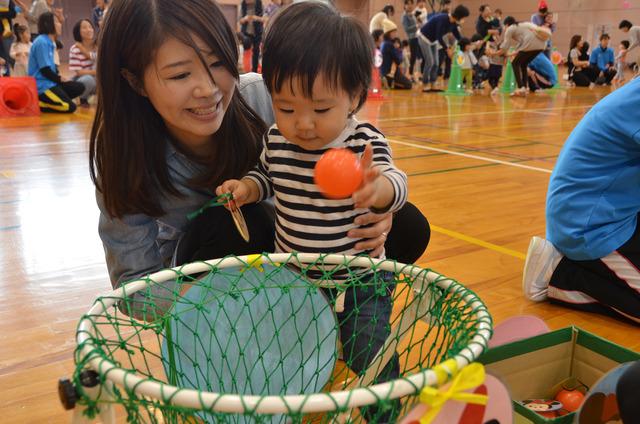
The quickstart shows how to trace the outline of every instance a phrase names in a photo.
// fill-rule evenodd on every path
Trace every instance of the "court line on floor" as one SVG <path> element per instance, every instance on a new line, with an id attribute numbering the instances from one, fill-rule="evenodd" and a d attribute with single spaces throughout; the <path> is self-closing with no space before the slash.
<path id="1" fill-rule="evenodd" d="M 420 149 L 434 151 L 483 161 L 509 166 L 545 173 L 551 174 L 552 170 L 511 162 L 504 161 L 480 156 L 457 152 L 449 150 L 432 147 L 391 139 L 386 139 L 390 142 Z"/>
<path id="2" fill-rule="evenodd" d="M 526 259 L 526 255 L 524 253 L 511 249 L 488 242 L 468 235 L 451 230 L 436 225 L 430 224 L 431 230 L 460 240 L 462 241 L 489 249 L 499 253 L 505 254 L 522 260 Z"/>
<path id="3" fill-rule="evenodd" d="M 0 227 L 0 231 L 4 232 L 5 231 L 10 231 L 18 229 L 22 228 L 21 227 L 21 225 L 13 225 L 15 226 L 10 226 Z"/>
<path id="4" fill-rule="evenodd" d="M 555 108 L 524 109 L 502 110 L 479 112 L 473 112 L 453 114 L 429 115 L 416 116 L 392 118 L 381 118 L 376 120 L 376 122 L 385 122 L 411 120 L 424 119 L 442 118 L 463 117 L 467 116 L 490 115 L 510 113 L 523 113 L 535 111 L 546 112 L 576 109 L 589 109 L 591 106 L 582 105 L 584 106 L 570 106 Z"/>

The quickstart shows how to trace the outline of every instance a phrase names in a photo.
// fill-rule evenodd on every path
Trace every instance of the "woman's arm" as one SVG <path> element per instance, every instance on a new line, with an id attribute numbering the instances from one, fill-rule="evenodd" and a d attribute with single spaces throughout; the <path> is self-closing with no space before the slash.
<path id="1" fill-rule="evenodd" d="M 163 268 L 163 261 L 156 241 L 158 234 L 158 226 L 156 220 L 143 214 L 128 215 L 120 219 L 109 217 L 104 206 L 102 194 L 96 190 L 96 199 L 100 212 L 98 231 L 104 247 L 106 262 L 112 286 L 118 288 L 122 283 L 159 270 Z"/>

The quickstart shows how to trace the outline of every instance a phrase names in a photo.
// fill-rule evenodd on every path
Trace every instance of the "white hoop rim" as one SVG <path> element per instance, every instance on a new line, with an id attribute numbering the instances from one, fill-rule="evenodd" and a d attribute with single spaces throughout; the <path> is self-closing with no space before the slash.
<path id="1" fill-rule="evenodd" d="M 386 259 L 377 259 L 361 256 L 352 256 L 333 254 L 277 253 L 271 254 L 236 256 L 192 263 L 160 271 L 126 284 L 100 297 L 81 320 L 78 326 L 76 341 L 81 348 L 78 356 L 95 371 L 114 384 L 127 388 L 136 394 L 160 400 L 171 405 L 201 410 L 211 410 L 221 413 L 243 414 L 250 410 L 255 414 L 299 414 L 334 412 L 339 409 L 351 409 L 370 404 L 380 399 L 393 399 L 416 394 L 422 387 L 438 385 L 436 373 L 429 369 L 382 383 L 348 390 L 299 395 L 268 396 L 214 393 L 179 387 L 149 379 L 118 367 L 113 361 L 99 356 L 95 351 L 101 349 L 92 342 L 91 337 L 95 337 L 91 324 L 91 318 L 102 314 L 121 299 L 145 288 L 150 282 L 161 283 L 175 278 L 177 273 L 188 275 L 207 271 L 213 269 L 252 265 L 297 262 L 302 264 L 313 263 L 319 260 L 328 265 L 347 265 L 357 267 L 368 267 L 375 265 L 377 269 L 411 276 L 414 280 L 413 291 L 417 282 L 423 290 L 430 282 L 450 292 L 453 287 L 465 289 L 465 293 L 461 298 L 473 312 L 477 322 L 476 333 L 465 348 L 452 358 L 460 369 L 477 359 L 486 348 L 492 332 L 492 321 L 486 306 L 474 293 L 457 282 L 431 270 Z"/>

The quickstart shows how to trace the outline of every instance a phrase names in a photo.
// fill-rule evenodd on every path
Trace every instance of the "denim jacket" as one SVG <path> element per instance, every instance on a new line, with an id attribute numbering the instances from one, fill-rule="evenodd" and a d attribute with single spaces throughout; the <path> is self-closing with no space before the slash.
<path id="1" fill-rule="evenodd" d="M 112 219 L 106 211 L 101 193 L 96 190 L 96 198 L 100 213 L 98 231 L 104 247 L 107 266 L 112 285 L 116 289 L 121 283 L 159 270 L 170 265 L 176 245 L 187 223 L 187 214 L 196 210 L 214 196 L 214 187 L 209 190 L 195 190 L 188 185 L 188 181 L 199 173 L 198 165 L 176 150 L 168 142 L 167 153 L 167 164 L 172 183 L 184 197 L 166 195 L 160 202 L 166 214 L 158 219 L 142 214 L 127 215 L 120 219 Z M 275 122 L 270 98 L 260 74 L 248 73 L 240 76 L 238 89 L 251 108 L 270 126 Z"/>

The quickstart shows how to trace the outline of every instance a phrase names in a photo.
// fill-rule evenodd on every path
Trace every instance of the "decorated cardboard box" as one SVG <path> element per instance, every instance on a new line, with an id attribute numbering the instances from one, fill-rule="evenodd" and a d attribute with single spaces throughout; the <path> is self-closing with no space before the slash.
<path id="1" fill-rule="evenodd" d="M 576 378 L 588 388 L 592 386 L 607 373 L 623 363 L 640 360 L 640 354 L 630 350 L 576 327 L 570 327 L 489 349 L 479 358 L 479 362 L 485 365 L 488 372 L 502 380 L 507 386 L 511 394 L 514 410 L 514 424 L 536 423 L 570 424 L 574 422 L 576 412 L 554 418 L 546 418 L 522 405 L 521 401 L 528 399 L 553 399 L 555 386 L 571 377 Z M 594 414 L 606 414 L 607 406 L 604 401 L 602 405 L 591 405 Z"/>

